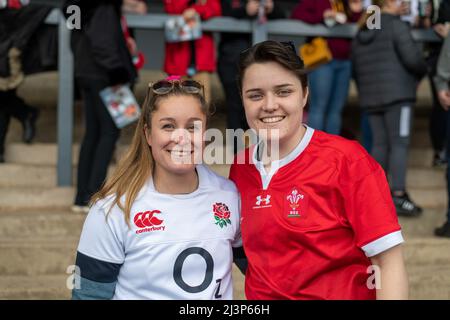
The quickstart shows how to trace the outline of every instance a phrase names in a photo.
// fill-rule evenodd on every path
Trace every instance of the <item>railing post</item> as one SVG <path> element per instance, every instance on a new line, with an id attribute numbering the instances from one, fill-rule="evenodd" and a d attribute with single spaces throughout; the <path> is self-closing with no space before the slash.
<path id="1" fill-rule="evenodd" d="M 252 43 L 255 44 L 264 41 L 268 39 L 268 29 L 267 22 L 263 23 L 260 23 L 256 18 L 252 23 Z"/>
<path id="2" fill-rule="evenodd" d="M 73 114 L 73 72 L 73 57 L 70 46 L 70 31 L 67 27 L 65 18 L 62 12 L 59 10 L 58 35 L 58 71 L 59 80 L 58 97 L 57 126 L 57 144 L 58 148 L 57 171 L 57 182 L 58 186 L 72 186 L 72 170 Z"/>

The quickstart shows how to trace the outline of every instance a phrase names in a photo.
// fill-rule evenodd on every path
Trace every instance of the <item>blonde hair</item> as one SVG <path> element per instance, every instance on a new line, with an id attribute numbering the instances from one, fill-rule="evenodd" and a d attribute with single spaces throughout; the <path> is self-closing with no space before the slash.
<path id="1" fill-rule="evenodd" d="M 91 207 L 96 202 L 114 194 L 115 198 L 107 213 L 107 217 L 112 209 L 116 204 L 124 213 L 124 218 L 129 228 L 130 222 L 131 208 L 138 194 L 152 173 L 154 166 L 154 160 L 152 155 L 151 148 L 148 144 L 145 134 L 145 128 L 151 129 L 151 119 L 152 115 L 158 108 L 159 103 L 163 100 L 171 96 L 193 96 L 200 102 L 202 111 L 208 120 L 210 116 L 209 107 L 204 98 L 201 94 L 186 93 L 179 85 L 174 84 L 173 91 L 163 95 L 153 94 L 150 84 L 142 108 L 142 112 L 137 124 L 132 141 L 125 156 L 121 159 L 112 175 L 106 181 L 102 186 L 100 190 L 93 195 L 90 201 Z M 120 200 L 125 195 L 125 204 Z"/>

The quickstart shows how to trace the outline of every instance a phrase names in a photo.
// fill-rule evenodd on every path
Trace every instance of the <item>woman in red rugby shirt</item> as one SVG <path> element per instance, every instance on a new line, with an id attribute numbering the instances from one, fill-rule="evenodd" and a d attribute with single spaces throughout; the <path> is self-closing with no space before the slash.
<path id="1" fill-rule="evenodd" d="M 260 143 L 238 154 L 230 172 L 230 179 L 236 183 L 241 195 L 242 234 L 244 247 L 248 260 L 248 267 L 246 275 L 246 295 L 248 299 L 406 299 L 408 295 L 408 282 L 402 254 L 403 239 L 387 181 L 383 169 L 358 143 L 302 125 L 302 113 L 308 97 L 307 79 L 301 59 L 296 55 L 293 45 L 274 41 L 264 41 L 241 53 L 239 83 L 248 124 L 262 138 Z M 274 143 L 279 143 L 279 154 L 265 155 Z"/>

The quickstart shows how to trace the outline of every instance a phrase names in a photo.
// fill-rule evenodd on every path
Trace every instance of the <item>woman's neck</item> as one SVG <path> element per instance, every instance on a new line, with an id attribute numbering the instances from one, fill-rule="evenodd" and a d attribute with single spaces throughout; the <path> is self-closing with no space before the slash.
<path id="1" fill-rule="evenodd" d="M 193 192 L 198 189 L 199 184 L 199 180 L 198 175 L 196 170 L 193 171 L 187 174 L 182 175 L 172 174 L 166 171 L 161 169 L 155 168 L 153 175 L 153 183 L 155 188 L 159 193 L 170 194 L 188 194 Z"/>
<path id="2" fill-rule="evenodd" d="M 269 150 L 262 152 L 262 161 L 267 172 L 271 171 L 270 170 L 272 161 L 280 160 L 284 158 L 294 151 L 295 149 L 303 138 L 306 132 L 305 126 L 302 123 L 301 126 L 297 133 L 287 142 L 282 144 L 281 140 L 278 147 L 278 151 L 271 155 L 271 150 L 272 148 L 270 142 L 264 147 Z"/>

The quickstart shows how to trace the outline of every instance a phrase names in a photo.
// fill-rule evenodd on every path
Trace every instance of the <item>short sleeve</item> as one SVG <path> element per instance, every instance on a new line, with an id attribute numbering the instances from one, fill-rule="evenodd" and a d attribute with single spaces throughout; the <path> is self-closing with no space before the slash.
<path id="1" fill-rule="evenodd" d="M 401 228 L 399 224 L 386 176 L 381 166 L 369 155 L 361 147 L 359 153 L 356 149 L 356 159 L 346 160 L 340 173 L 341 189 L 344 206 L 344 220 L 348 221 L 355 234 L 356 245 L 362 249 L 368 257 L 372 257 L 397 245 L 404 241 L 401 232 Z"/>
<path id="2" fill-rule="evenodd" d="M 106 209 L 97 203 L 91 209 L 85 221 L 79 243 L 78 252 L 90 257 L 103 261 L 112 263 L 121 264 L 124 262 L 125 256 L 122 226 L 117 217 L 113 217 L 111 213 L 107 218 L 106 215 Z"/>

